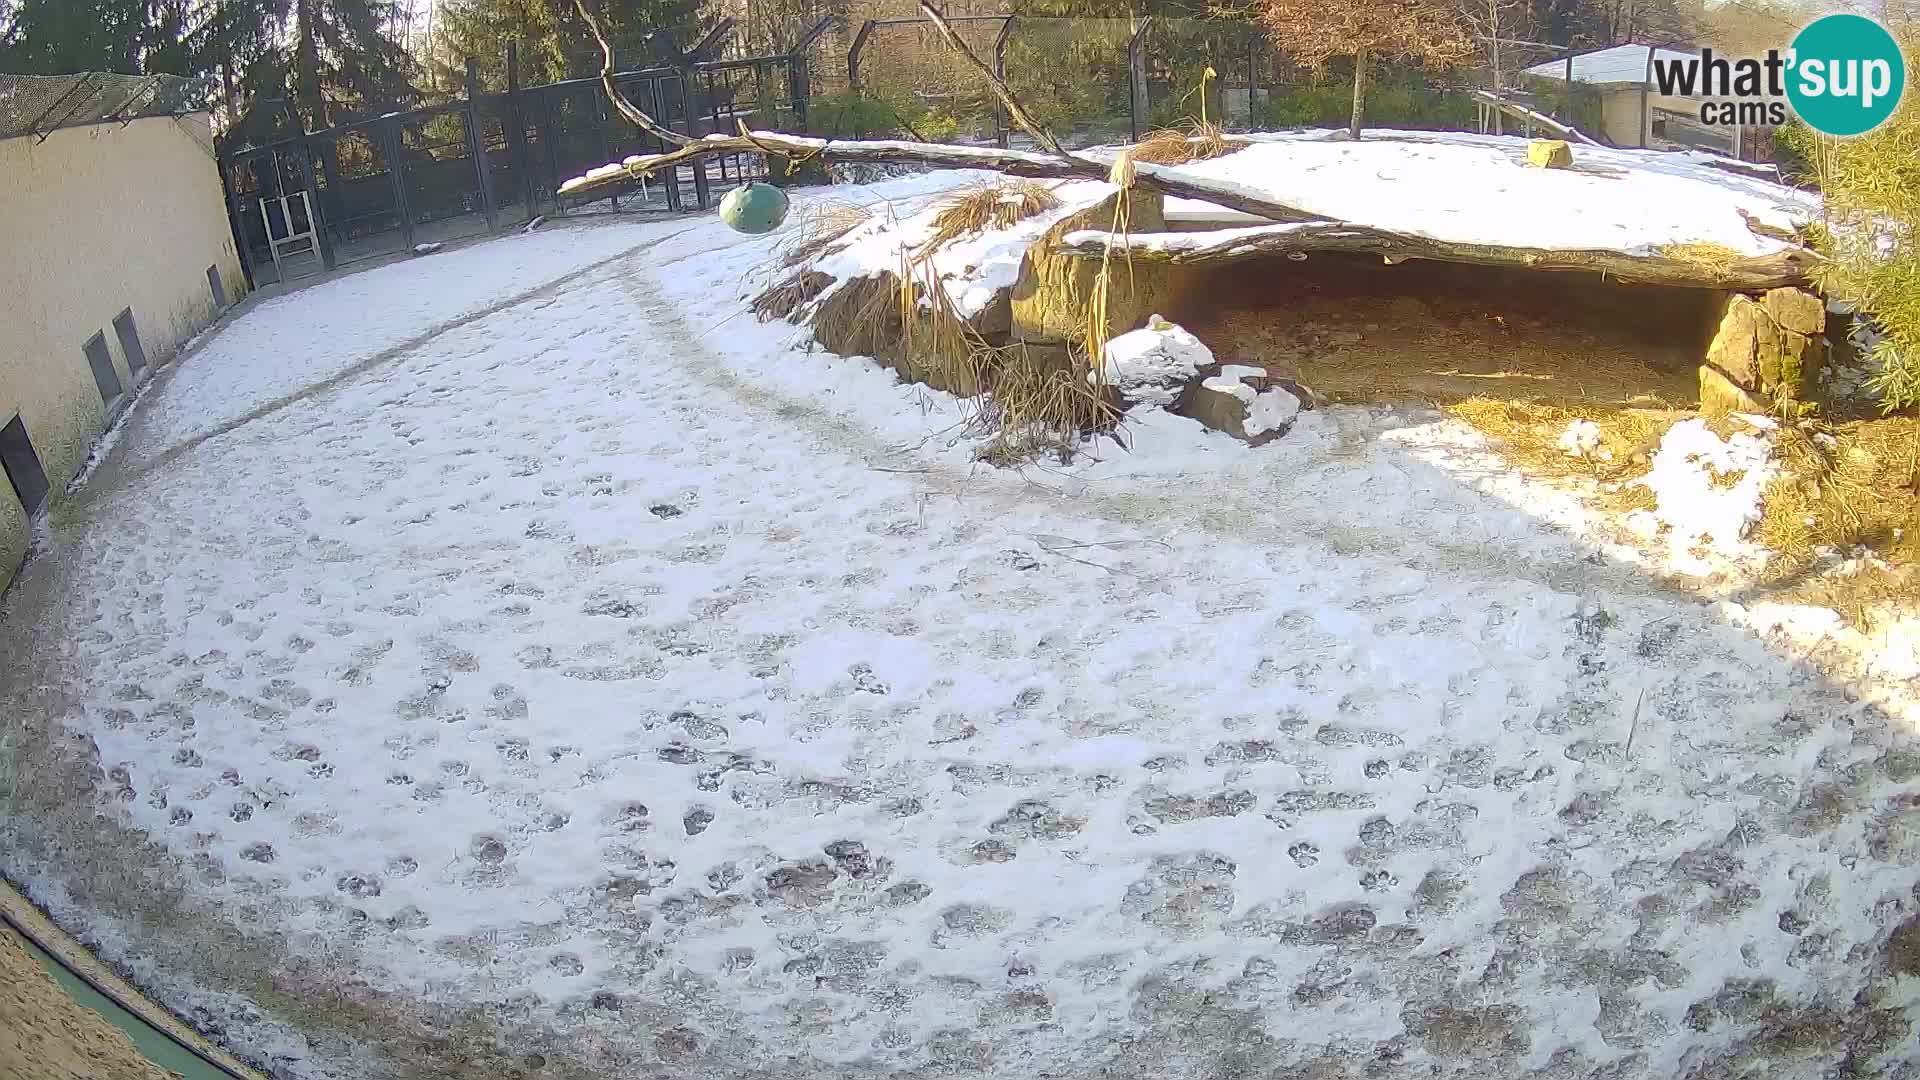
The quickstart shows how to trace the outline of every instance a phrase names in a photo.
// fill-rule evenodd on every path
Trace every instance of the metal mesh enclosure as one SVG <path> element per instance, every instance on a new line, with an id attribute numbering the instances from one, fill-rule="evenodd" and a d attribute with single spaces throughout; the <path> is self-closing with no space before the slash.
<path id="1" fill-rule="evenodd" d="M 178 115 L 205 110 L 212 99 L 212 87 L 206 81 L 171 75 L 130 75 L 92 72 L 58 76 L 0 75 L 0 139 L 31 134 L 42 137 L 57 129 L 106 122 L 123 122 L 146 117 Z"/>

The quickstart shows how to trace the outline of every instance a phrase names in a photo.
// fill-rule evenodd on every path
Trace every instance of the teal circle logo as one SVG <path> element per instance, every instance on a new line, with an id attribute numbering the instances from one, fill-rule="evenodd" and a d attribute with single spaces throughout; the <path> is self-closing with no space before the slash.
<path id="1" fill-rule="evenodd" d="M 1787 97 L 1800 118 L 1817 131 L 1837 137 L 1864 134 L 1887 120 L 1901 101 L 1906 73 L 1903 54 L 1891 33 L 1874 20 L 1859 15 L 1837 14 L 1822 17 L 1803 28 L 1794 40 L 1788 58 Z"/>

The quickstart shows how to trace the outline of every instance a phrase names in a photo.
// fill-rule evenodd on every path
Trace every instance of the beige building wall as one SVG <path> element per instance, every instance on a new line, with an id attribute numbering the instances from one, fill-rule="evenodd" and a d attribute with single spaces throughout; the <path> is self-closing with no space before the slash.
<path id="1" fill-rule="evenodd" d="M 1601 90 L 1603 133 L 1619 147 L 1639 147 L 1644 146 L 1642 124 L 1642 95 L 1639 86 L 1608 86 Z M 1646 115 L 1651 116 L 1654 109 L 1664 109 L 1697 119 L 1704 98 L 1673 96 L 1648 93 L 1645 100 Z M 1654 139 L 1656 146 L 1666 145 Z M 1727 129 L 1731 140 L 1731 129 Z"/>
<path id="2" fill-rule="evenodd" d="M 111 321 L 123 308 L 131 308 L 149 366 L 140 375 L 145 379 L 218 314 L 206 271 L 217 266 L 231 302 L 246 288 L 225 211 L 207 115 L 199 114 L 56 130 L 42 142 L 30 135 L 0 141 L 0 426 L 21 415 L 50 485 L 49 506 L 57 499 L 110 419 L 82 349 L 91 336 L 103 332 L 126 403 L 137 383 Z M 12 485 L 0 479 L 0 589 L 11 579 L 26 551 L 29 525 Z"/>
<path id="3" fill-rule="evenodd" d="M 1636 88 L 1606 89 L 1601 92 L 1603 134 L 1618 147 L 1638 147 L 1643 145 L 1641 91 Z"/>

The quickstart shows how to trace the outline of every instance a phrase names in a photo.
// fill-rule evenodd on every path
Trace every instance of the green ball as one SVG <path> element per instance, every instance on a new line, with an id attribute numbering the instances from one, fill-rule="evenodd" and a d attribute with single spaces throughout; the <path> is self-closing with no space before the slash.
<path id="1" fill-rule="evenodd" d="M 752 235 L 764 234 L 778 228 L 784 220 L 789 208 L 788 196 L 781 190 L 767 183 L 756 182 L 735 188 L 722 199 L 719 210 L 721 221 L 736 231 Z"/>

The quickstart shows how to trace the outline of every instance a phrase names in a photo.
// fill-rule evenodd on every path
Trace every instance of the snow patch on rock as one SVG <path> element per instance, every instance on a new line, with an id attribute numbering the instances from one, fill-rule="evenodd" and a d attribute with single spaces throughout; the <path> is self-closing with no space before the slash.
<path id="1" fill-rule="evenodd" d="M 1205 379 L 1202 384 L 1205 389 L 1228 395 L 1242 403 L 1245 413 L 1241 426 L 1247 437 L 1252 440 L 1273 431 L 1284 431 L 1300 413 L 1301 406 L 1297 397 L 1278 387 L 1261 389 L 1249 383 L 1248 379 L 1266 379 L 1268 372 L 1263 368 L 1245 365 L 1228 364 L 1222 366 L 1219 374 Z"/>
<path id="2" fill-rule="evenodd" d="M 1194 375 L 1215 363 L 1212 351 L 1194 335 L 1156 314 L 1149 319 L 1147 326 L 1110 339 L 1104 353 L 1101 377 L 1107 385 L 1115 387 L 1129 403 L 1165 408 L 1171 406 Z M 1231 381 L 1238 387 L 1239 383 L 1224 371 L 1215 381 Z"/>

